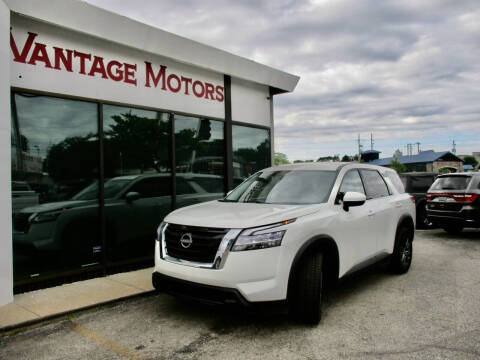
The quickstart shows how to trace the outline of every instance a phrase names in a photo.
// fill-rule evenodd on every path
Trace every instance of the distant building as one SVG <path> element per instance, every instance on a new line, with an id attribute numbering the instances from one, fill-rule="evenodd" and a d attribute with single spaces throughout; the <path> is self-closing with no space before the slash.
<path id="1" fill-rule="evenodd" d="M 405 165 L 408 171 L 429 172 L 439 173 L 441 169 L 447 169 L 451 172 L 463 172 L 463 160 L 459 157 L 449 151 L 441 152 L 436 152 L 432 150 L 427 150 L 415 155 L 400 156 L 396 157 L 397 161 Z M 371 164 L 389 167 L 391 162 L 394 158 L 392 157 L 374 160 L 369 162 Z"/>

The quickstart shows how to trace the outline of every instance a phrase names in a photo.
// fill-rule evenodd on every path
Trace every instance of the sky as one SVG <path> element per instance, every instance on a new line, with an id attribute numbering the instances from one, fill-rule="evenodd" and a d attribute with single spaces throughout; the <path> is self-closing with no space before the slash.
<path id="1" fill-rule="evenodd" d="M 275 151 L 285 153 L 290 160 L 310 159 L 337 154 L 353 155 L 358 152 L 357 138 L 359 133 L 364 150 L 370 149 L 370 134 L 374 134 L 374 149 L 381 151 L 381 157 L 390 157 L 397 148 L 407 154 L 407 144 L 420 142 L 420 150 L 448 151 L 455 140 L 457 154 L 469 154 L 480 149 L 480 0 L 381 0 L 272 0 L 268 1 L 256 0 L 177 0 L 173 1 L 147 0 L 87 0 L 92 4 L 168 31 L 300 76 L 300 80 L 294 92 L 275 96 Z"/>

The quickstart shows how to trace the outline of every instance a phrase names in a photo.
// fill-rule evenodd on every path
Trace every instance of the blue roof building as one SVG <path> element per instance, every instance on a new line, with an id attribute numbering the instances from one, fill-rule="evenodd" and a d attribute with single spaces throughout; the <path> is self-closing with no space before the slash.
<path id="1" fill-rule="evenodd" d="M 454 154 L 448 151 L 440 152 L 436 152 L 432 150 L 427 150 L 419 153 L 420 154 L 395 157 L 396 160 L 406 166 L 408 171 L 412 171 L 433 172 L 438 173 L 440 169 L 447 169 L 453 172 L 463 172 L 463 160 Z M 371 164 L 389 167 L 394 157 L 392 157 L 374 160 L 368 163 Z"/>

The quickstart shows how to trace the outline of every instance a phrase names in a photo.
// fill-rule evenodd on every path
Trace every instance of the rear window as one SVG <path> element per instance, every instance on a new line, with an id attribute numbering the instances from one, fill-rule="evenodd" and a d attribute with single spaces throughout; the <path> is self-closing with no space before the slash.
<path id="1" fill-rule="evenodd" d="M 468 186 L 471 180 L 471 176 L 445 176 L 437 179 L 432 186 L 430 190 L 465 190 Z"/>

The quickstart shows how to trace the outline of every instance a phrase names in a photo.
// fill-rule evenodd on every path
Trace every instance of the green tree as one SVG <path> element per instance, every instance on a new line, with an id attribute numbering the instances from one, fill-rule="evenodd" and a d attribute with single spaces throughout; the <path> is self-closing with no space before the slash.
<path id="1" fill-rule="evenodd" d="M 354 160 L 349 156 L 347 155 L 344 155 L 341 160 L 343 162 L 350 162 Z"/>
<path id="2" fill-rule="evenodd" d="M 406 166 L 398 161 L 399 160 L 393 159 L 390 164 L 390 167 L 396 171 L 398 172 L 396 173 L 402 173 L 407 171 L 407 170 Z"/>
<path id="3" fill-rule="evenodd" d="M 471 156 L 465 156 L 463 160 L 465 165 L 472 165 L 475 169 L 478 164 L 478 162 L 475 157 Z"/>
<path id="4" fill-rule="evenodd" d="M 276 152 L 275 151 L 274 157 L 274 161 L 275 165 L 290 164 L 290 162 L 288 159 L 287 155 L 282 153 Z"/>

